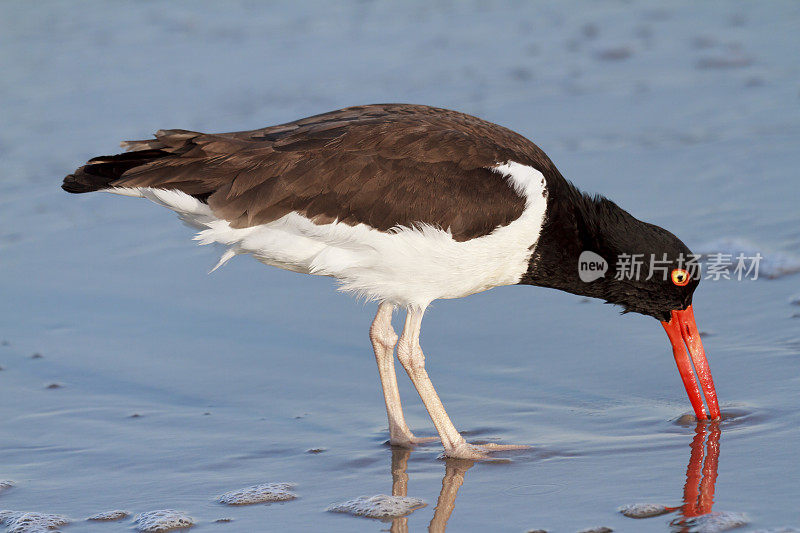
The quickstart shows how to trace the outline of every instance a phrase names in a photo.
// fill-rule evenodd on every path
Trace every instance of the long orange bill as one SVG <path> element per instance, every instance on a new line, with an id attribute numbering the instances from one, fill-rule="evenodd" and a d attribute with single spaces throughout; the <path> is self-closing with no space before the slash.
<path id="1" fill-rule="evenodd" d="M 673 353 L 682 380 L 698 420 L 705 420 L 709 418 L 705 411 L 702 394 L 700 390 L 701 386 L 710 412 L 710 418 L 715 420 L 720 418 L 720 412 L 716 393 L 711 373 L 695 320 L 691 304 L 684 310 L 672 310 L 670 321 L 662 323 L 672 345 Z M 687 354 L 684 344 L 688 348 L 691 360 Z M 694 370 L 696 370 L 700 385 L 695 377 Z"/>

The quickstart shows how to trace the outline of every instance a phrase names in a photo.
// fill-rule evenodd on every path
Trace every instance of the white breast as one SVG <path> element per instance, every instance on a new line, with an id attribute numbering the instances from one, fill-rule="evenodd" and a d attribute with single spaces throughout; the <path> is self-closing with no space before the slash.
<path id="1" fill-rule="evenodd" d="M 460 242 L 454 240 L 448 231 L 426 225 L 393 228 L 390 232 L 379 231 L 362 224 L 351 226 L 343 223 L 317 224 L 295 211 L 271 223 L 240 229 L 231 228 L 227 221 L 217 218 L 206 204 L 180 191 L 145 188 L 107 189 L 107 192 L 148 198 L 177 212 L 184 221 L 201 230 L 194 238 L 201 244 L 220 243 L 229 247 L 215 269 L 235 255 L 250 253 L 263 263 L 298 272 L 335 277 L 341 284 L 341 289 L 370 300 L 388 301 L 400 306 L 424 309 L 431 301 L 441 298 L 458 298 L 497 286 L 517 283 L 526 270 L 544 220 L 546 205 L 546 183 L 543 175 L 531 167 L 508 161 L 491 169 L 505 176 L 518 193 L 526 199 L 526 206 L 521 216 L 507 226 L 499 227 L 489 235 Z"/>

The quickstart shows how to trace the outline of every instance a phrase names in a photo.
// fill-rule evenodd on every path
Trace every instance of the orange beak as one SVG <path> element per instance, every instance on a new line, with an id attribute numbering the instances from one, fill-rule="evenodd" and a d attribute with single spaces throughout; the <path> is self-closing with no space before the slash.
<path id="1" fill-rule="evenodd" d="M 700 388 L 701 386 L 709 410 L 711 419 L 716 420 L 721 417 L 716 393 L 710 369 L 695 321 L 691 304 L 684 310 L 672 310 L 669 322 L 661 322 L 671 342 L 675 360 L 682 380 L 698 420 L 705 420 L 709 418 L 706 413 Z M 688 348 L 691 360 L 687 354 L 684 344 Z M 693 372 L 696 371 L 700 386 Z"/>

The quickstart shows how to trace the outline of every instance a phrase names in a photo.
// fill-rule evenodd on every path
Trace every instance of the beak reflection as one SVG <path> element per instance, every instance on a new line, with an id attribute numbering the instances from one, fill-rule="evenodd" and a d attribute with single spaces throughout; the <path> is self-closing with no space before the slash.
<path id="1" fill-rule="evenodd" d="M 690 531 L 693 525 L 689 519 L 710 513 L 712 509 L 719 462 L 720 447 L 719 443 L 721 431 L 718 423 L 707 424 L 700 422 L 695 427 L 695 435 L 692 441 L 690 459 L 687 467 L 686 480 L 683 495 L 683 505 L 675 509 L 682 516 L 670 522 L 676 532 Z"/>
<path id="2" fill-rule="evenodd" d="M 691 444 L 691 451 L 686 473 L 686 481 L 684 485 L 682 505 L 671 507 L 654 504 L 637 504 L 620 507 L 619 511 L 630 518 L 643 519 L 676 512 L 679 516 L 670 522 L 671 531 L 675 533 L 684 533 L 700 531 L 722 531 L 744 524 L 737 521 L 740 517 L 733 513 L 712 513 L 719 460 L 721 431 L 718 423 L 709 423 L 698 422 L 695 428 L 695 434 Z"/>

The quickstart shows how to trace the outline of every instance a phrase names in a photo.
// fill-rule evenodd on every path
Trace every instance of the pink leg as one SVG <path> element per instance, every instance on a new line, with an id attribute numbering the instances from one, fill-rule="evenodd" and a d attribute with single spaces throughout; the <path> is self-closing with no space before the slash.
<path id="1" fill-rule="evenodd" d="M 389 424 L 390 444 L 400 446 L 409 447 L 419 443 L 437 439 L 433 438 L 418 438 L 413 435 L 404 418 L 396 377 L 394 365 L 394 348 L 398 340 L 397 336 L 392 327 L 391 322 L 394 305 L 384 302 L 379 305 L 376 316 L 370 328 L 370 337 L 374 350 L 384 396 Z"/>
<path id="2" fill-rule="evenodd" d="M 470 459 L 481 459 L 488 458 L 488 452 L 496 451 L 527 448 L 527 446 L 499 445 L 495 444 L 473 445 L 466 442 L 456 429 L 448 416 L 442 403 L 436 392 L 424 366 L 425 358 L 419 343 L 422 316 L 424 312 L 416 310 L 409 310 L 406 317 L 404 329 L 399 340 L 398 349 L 398 358 L 404 367 L 423 401 L 440 436 L 447 457 Z"/>

